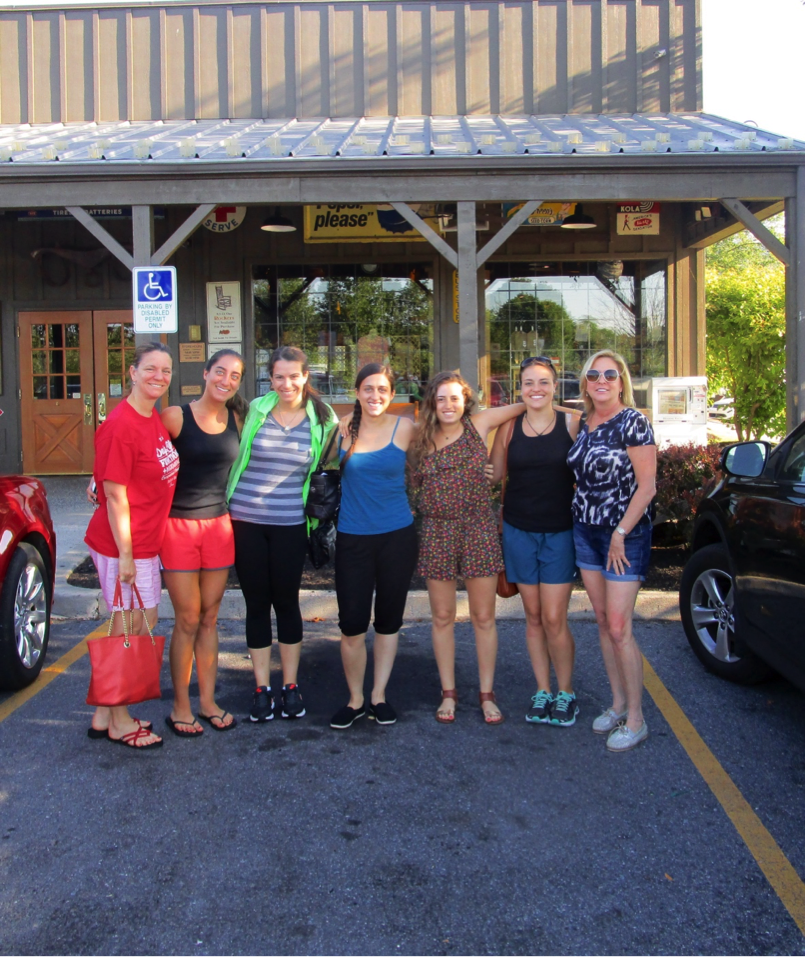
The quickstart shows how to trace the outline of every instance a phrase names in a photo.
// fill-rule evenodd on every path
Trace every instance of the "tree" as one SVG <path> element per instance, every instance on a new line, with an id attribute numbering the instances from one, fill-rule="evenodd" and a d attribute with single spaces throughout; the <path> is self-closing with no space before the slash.
<path id="1" fill-rule="evenodd" d="M 733 267 L 722 270 L 709 265 L 706 276 L 707 370 L 710 392 L 720 390 L 734 397 L 734 424 L 739 440 L 784 434 L 786 426 L 785 406 L 786 394 L 785 367 L 786 344 L 785 333 L 785 293 L 784 270 L 767 265 L 750 264 L 741 269 Z"/>

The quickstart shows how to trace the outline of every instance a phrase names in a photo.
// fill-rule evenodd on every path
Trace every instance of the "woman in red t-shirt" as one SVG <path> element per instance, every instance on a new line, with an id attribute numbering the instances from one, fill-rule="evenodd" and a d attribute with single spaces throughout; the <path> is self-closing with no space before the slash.
<path id="1" fill-rule="evenodd" d="M 172 356 L 162 343 L 149 343 L 137 348 L 129 374 L 131 382 L 130 394 L 110 414 L 95 436 L 95 461 L 93 473 L 97 488 L 98 507 L 91 519 L 85 539 L 98 570 L 102 592 L 108 607 L 112 608 L 117 580 L 122 586 L 124 607 L 131 607 L 131 583 L 135 582 L 145 607 L 145 615 L 152 628 L 156 625 L 161 584 L 158 555 L 172 501 L 179 464 L 178 455 L 154 405 L 167 392 L 172 376 Z M 125 706 L 96 709 L 89 737 L 107 737 L 110 741 L 141 749 L 162 746 L 162 739 L 151 731 L 151 725 L 131 717 Z M 123 634 L 121 615 L 115 612 L 112 633 Z M 131 625 L 135 633 L 143 627 L 142 617 L 136 612 Z"/>

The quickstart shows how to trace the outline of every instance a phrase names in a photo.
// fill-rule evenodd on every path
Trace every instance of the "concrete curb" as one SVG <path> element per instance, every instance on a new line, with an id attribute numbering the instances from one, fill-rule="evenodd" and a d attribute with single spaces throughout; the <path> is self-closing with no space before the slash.
<path id="1" fill-rule="evenodd" d="M 98 620 L 108 617 L 107 608 L 100 591 L 95 589 L 83 589 L 57 583 L 52 613 L 57 618 Z M 638 597 L 635 617 L 640 620 L 667 621 L 680 621 L 678 597 L 676 592 L 640 591 Z M 320 591 L 308 590 L 299 593 L 303 620 L 319 619 L 333 621 L 339 619 L 335 591 Z M 245 607 L 240 590 L 226 590 L 219 614 L 221 620 L 245 620 Z M 431 619 L 427 591 L 413 591 L 409 593 L 405 615 L 406 621 Z M 572 592 L 569 614 L 571 620 L 593 620 L 593 612 L 586 594 L 582 591 Z M 522 603 L 517 596 L 511 599 L 497 599 L 496 616 L 500 619 L 524 619 Z M 460 592 L 457 597 L 457 620 L 468 620 L 469 613 L 466 593 Z M 161 619 L 173 619 L 173 609 L 166 591 L 163 591 L 159 609 Z"/>

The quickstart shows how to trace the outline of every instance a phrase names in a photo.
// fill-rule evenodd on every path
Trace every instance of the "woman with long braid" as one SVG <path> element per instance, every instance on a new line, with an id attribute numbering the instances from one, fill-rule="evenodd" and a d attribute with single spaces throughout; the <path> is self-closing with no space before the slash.
<path id="1" fill-rule="evenodd" d="M 373 362 L 361 368 L 355 381 L 356 400 L 348 438 L 341 443 L 342 496 L 336 548 L 335 573 L 341 636 L 341 655 L 350 695 L 349 702 L 332 717 L 331 728 L 345 729 L 366 715 L 381 725 L 395 724 L 396 712 L 386 700 L 386 688 L 394 662 L 409 585 L 417 560 L 417 538 L 405 488 L 406 454 L 414 432 L 413 421 L 386 413 L 395 391 L 395 376 L 388 367 Z M 369 704 L 365 704 L 364 683 L 367 662 L 366 639 L 375 593 L 374 613 L 374 680 Z"/>

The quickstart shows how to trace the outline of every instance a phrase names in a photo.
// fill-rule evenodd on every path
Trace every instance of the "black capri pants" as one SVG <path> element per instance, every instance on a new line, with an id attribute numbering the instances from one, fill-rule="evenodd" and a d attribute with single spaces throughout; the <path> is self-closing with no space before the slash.
<path id="1" fill-rule="evenodd" d="M 418 544 L 414 523 L 404 528 L 386 533 L 367 535 L 338 532 L 335 561 L 335 580 L 339 612 L 339 624 L 342 634 L 348 637 L 364 634 L 368 630 L 372 609 L 373 590 L 375 592 L 374 625 L 376 633 L 392 635 L 400 630 L 411 580 L 417 562 Z"/>
<path id="2" fill-rule="evenodd" d="M 291 526 L 267 525 L 237 520 L 232 520 L 235 542 L 235 565 L 246 606 L 246 645 L 254 649 L 269 647 L 272 642 L 271 608 L 274 607 L 277 622 L 278 642 L 286 644 L 301 643 L 303 631 L 299 600 L 299 592 L 307 545 L 307 523 Z"/>

